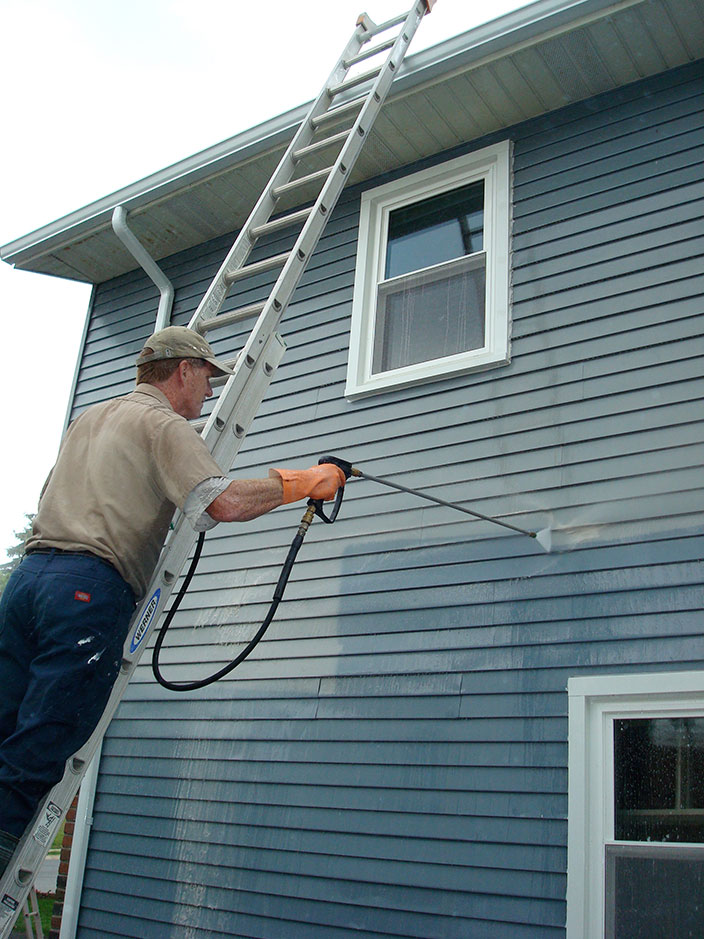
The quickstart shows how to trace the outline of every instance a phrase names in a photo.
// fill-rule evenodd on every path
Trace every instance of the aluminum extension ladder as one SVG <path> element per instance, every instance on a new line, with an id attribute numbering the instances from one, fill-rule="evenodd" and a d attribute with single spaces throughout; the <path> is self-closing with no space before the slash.
<path id="1" fill-rule="evenodd" d="M 39 908 L 37 894 L 36 890 L 32 887 L 24 904 L 23 908 L 25 927 L 25 932 L 27 939 L 44 939 L 44 935 Z"/>
<path id="2" fill-rule="evenodd" d="M 365 14 L 359 16 L 354 33 L 273 174 L 189 324 L 201 334 L 257 315 L 256 323 L 201 432 L 218 464 L 227 470 L 232 464 L 286 348 L 276 330 L 379 112 L 411 40 L 425 14 L 431 9 L 436 0 L 416 0 L 409 12 L 378 25 Z M 0 939 L 7 939 L 31 888 L 40 865 L 98 747 L 188 557 L 197 536 L 178 512 L 144 601 L 133 618 L 124 647 L 121 668 L 105 710 L 90 740 L 67 761 L 64 776 L 39 806 L 0 882 Z M 247 277 L 281 269 L 267 301 L 220 314 L 230 287 Z M 247 265 L 246 261 L 256 243 L 269 234 L 295 226 L 302 226 L 291 250 Z M 288 200 L 313 184 L 321 186 L 313 206 L 272 218 L 284 196 Z M 318 157 L 324 150 L 338 154 L 326 168 L 306 172 L 306 158 Z M 375 57 L 377 63 L 369 70 L 355 68 Z"/>

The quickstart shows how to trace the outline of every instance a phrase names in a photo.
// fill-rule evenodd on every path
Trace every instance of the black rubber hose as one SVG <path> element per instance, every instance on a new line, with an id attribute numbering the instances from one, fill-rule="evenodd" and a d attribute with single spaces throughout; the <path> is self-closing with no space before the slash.
<path id="1" fill-rule="evenodd" d="M 200 533 L 192 562 L 180 590 L 161 627 L 152 653 L 152 671 L 157 681 L 164 687 L 172 691 L 181 692 L 197 690 L 215 682 L 229 673 L 248 657 L 264 635 L 273 619 L 284 592 L 289 576 L 307 529 L 300 528 L 293 540 L 284 563 L 274 592 L 273 599 L 265 618 L 254 637 L 235 659 L 216 672 L 200 680 L 191 682 L 173 682 L 164 678 L 159 668 L 159 655 L 168 629 L 194 574 L 202 549 L 205 532 Z"/>
<path id="2" fill-rule="evenodd" d="M 157 681 L 164 687 L 172 691 L 181 692 L 197 690 L 215 682 L 229 673 L 248 657 L 264 635 L 274 617 L 282 597 L 297 555 L 315 514 L 328 523 L 335 523 L 343 498 L 344 486 L 339 486 L 334 505 L 329 517 L 323 511 L 323 500 L 309 499 L 297 533 L 292 542 L 281 570 L 269 609 L 264 620 L 253 638 L 234 660 L 216 672 L 201 680 L 190 682 L 172 682 L 164 678 L 159 668 L 159 655 L 167 632 L 174 616 L 189 586 L 202 551 L 205 532 L 200 532 L 192 561 L 183 583 L 159 631 L 152 654 L 152 671 Z M 323 456 L 318 463 L 332 463 L 341 468 L 348 479 L 352 470 L 351 464 L 336 457 Z"/>

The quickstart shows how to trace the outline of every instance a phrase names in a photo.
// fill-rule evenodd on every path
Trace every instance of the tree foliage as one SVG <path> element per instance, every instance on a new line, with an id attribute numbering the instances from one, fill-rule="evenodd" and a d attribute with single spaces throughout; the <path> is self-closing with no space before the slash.
<path id="1" fill-rule="evenodd" d="M 23 530 L 14 532 L 14 536 L 18 540 L 16 544 L 6 550 L 9 560 L 0 565 L 0 595 L 4 589 L 11 574 L 19 564 L 24 554 L 25 543 L 31 532 L 34 514 L 25 513 L 26 524 Z"/>

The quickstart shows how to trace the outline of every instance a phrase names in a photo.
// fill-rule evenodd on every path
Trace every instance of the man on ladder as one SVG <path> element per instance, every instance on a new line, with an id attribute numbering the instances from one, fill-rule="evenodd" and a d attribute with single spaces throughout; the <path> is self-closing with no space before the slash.
<path id="1" fill-rule="evenodd" d="M 93 406 L 77 418 L 68 430 L 42 494 L 23 561 L 11 577 L 0 602 L 0 862 L 1 875 L 43 796 L 61 779 L 67 758 L 86 742 L 101 717 L 120 666 L 124 640 L 137 602 L 144 596 L 177 506 L 197 531 L 207 530 L 222 521 L 247 521 L 283 504 L 305 498 L 332 499 L 346 480 L 343 471 L 329 463 L 306 470 L 271 470 L 268 479 L 229 480 L 223 473 L 189 419 L 199 418 L 203 402 L 212 395 L 210 377 L 232 373 L 201 335 L 185 327 L 171 326 L 151 336 L 137 361 L 137 388 L 126 396 Z"/>
<path id="2" fill-rule="evenodd" d="M 194 523 L 253 518 L 282 503 L 308 497 L 330 499 L 344 483 L 344 473 L 331 463 L 305 471 L 277 470 L 269 480 L 224 480 L 219 466 L 231 466 L 286 348 L 277 329 L 386 97 L 415 31 L 436 0 L 415 0 L 409 11 L 378 25 L 362 13 L 350 39 L 202 299 L 185 334 L 155 334 L 139 358 L 143 365 L 174 360 L 175 370 L 168 378 L 153 377 L 124 399 L 99 405 L 76 419 L 43 495 L 29 555 L 3 596 L 7 626 L 0 625 L 0 656 L 6 655 L 11 679 L 0 670 L 0 682 L 13 690 L 13 705 L 0 704 L 0 935 L 5 939 L 60 818 L 69 806 L 192 547 Z M 128 610 L 149 579 L 150 566 L 156 561 L 144 608 L 132 624 L 121 655 L 91 628 L 75 642 L 86 664 L 113 663 L 100 687 L 100 697 L 71 744 L 88 733 L 88 739 L 72 756 L 70 746 L 41 757 L 37 749 L 19 765 L 13 747 L 25 721 L 37 725 L 53 715 L 48 700 L 39 720 L 32 715 L 34 704 L 24 704 L 31 668 L 51 664 L 39 648 L 33 665 L 16 657 L 28 634 L 36 635 L 36 625 L 18 613 L 31 575 L 37 581 L 36 565 L 55 569 L 66 560 L 55 549 L 71 549 L 75 566 L 88 550 L 97 582 L 107 580 Z M 110 427 L 117 408 L 181 423 L 178 438 L 185 451 L 157 447 L 160 459 L 138 462 L 139 449 L 128 443 L 118 453 L 112 441 L 105 445 L 106 479 L 93 491 L 75 487 L 85 465 L 90 470 L 97 439 L 92 425 Z M 204 428 L 201 441 L 210 458 L 182 439 L 190 429 L 182 418 L 194 416 L 209 393 L 212 370 L 228 373 L 203 337 L 208 331 L 255 316 L 256 322 Z M 230 289 L 247 278 L 280 270 L 267 300 L 237 309 L 221 310 Z M 74 584 L 63 574 L 61 610 L 70 605 L 73 612 L 98 604 L 92 586 Z M 255 244 L 266 246 L 269 235 L 291 228 L 300 228 L 291 250 L 249 262 Z M 130 519 L 133 544 L 123 537 L 124 509 L 139 492 L 152 514 L 148 525 L 142 516 Z M 81 517 L 94 530 L 95 505 L 103 499 L 107 535 L 87 536 L 85 526 L 78 536 L 70 520 Z M 282 204 L 312 184 L 320 189 L 313 204 L 286 214 Z M 163 516 L 144 490 L 153 478 L 162 486 Z M 183 510 L 163 551 L 159 552 L 174 505 Z M 37 796 L 59 773 L 68 754 L 64 775 L 45 798 Z M 329 150 L 332 162 L 323 169 L 306 165 Z M 62 507 L 62 488 L 73 493 L 72 512 Z M 55 763 L 43 778 L 36 778 L 36 763 Z M 74 439 L 82 447 L 80 459 L 70 452 Z M 377 65 L 356 75 L 357 67 L 374 61 Z M 32 805 L 38 806 L 34 826 L 28 823 Z M 123 613 L 118 631 L 123 637 L 128 615 Z M 73 691 L 70 709 L 72 722 L 78 697 Z M 120 675 L 114 680 L 115 658 Z"/>

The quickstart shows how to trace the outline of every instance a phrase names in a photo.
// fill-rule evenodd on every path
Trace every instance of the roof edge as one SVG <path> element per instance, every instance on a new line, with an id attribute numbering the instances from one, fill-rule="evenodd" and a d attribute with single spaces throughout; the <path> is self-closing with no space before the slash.
<path id="1" fill-rule="evenodd" d="M 0 247 L 0 259 L 12 265 L 22 264 L 109 225 L 113 210 L 119 204 L 132 211 L 166 198 L 172 193 L 191 185 L 227 166 L 247 160 L 268 149 L 289 142 L 310 107 L 310 101 L 166 167 Z M 528 44 L 544 39 L 548 34 L 575 26 L 577 22 L 640 3 L 645 0 L 537 0 L 535 2 L 407 57 L 392 86 L 389 99 L 399 98 L 422 85 L 434 83 L 455 70 L 499 56 L 519 45 Z"/>
<path id="2" fill-rule="evenodd" d="M 109 224 L 115 206 L 122 205 L 129 211 L 148 205 L 217 171 L 219 165 L 246 160 L 269 148 L 285 141 L 291 137 L 307 112 L 308 106 L 304 104 L 173 164 L 130 185 L 122 188 L 0 247 L 0 258 L 8 263 L 13 264 L 29 259 L 39 245 L 55 248 L 66 241 L 66 235 L 71 232 L 71 240 Z"/>

